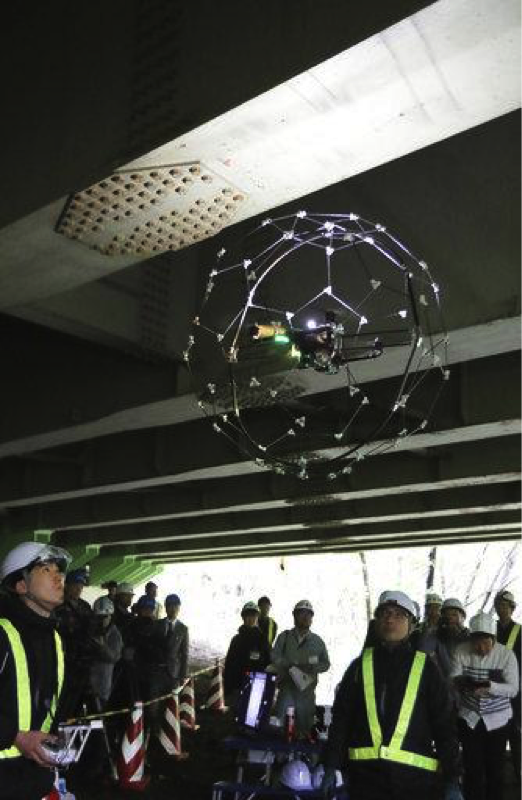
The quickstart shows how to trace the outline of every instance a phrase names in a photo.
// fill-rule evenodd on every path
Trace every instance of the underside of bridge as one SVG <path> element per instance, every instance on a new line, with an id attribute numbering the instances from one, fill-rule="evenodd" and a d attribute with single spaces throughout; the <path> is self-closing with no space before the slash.
<path id="1" fill-rule="evenodd" d="M 3 74 L 9 77 L 2 121 L 0 224 L 0 550 L 30 537 L 69 548 L 77 565 L 90 564 L 94 584 L 110 577 L 141 582 L 169 563 L 518 538 L 520 529 L 520 9 L 517 0 L 401 0 L 395 3 L 297 0 L 232 3 L 120 0 L 76 5 L 18 3 L 6 12 Z M 427 427 L 385 453 L 367 459 L 333 482 L 281 476 L 244 457 L 202 417 L 182 355 L 216 254 L 267 218 L 302 210 L 319 214 L 357 212 L 368 219 L 381 220 L 427 261 L 438 282 L 449 340 L 450 377 Z M 294 401 L 320 419 L 339 413 L 341 388 L 335 377 L 304 370 L 292 388 Z M 382 356 L 364 379 L 384 397 L 392 371 Z M 274 424 L 266 408 L 264 425 Z"/>

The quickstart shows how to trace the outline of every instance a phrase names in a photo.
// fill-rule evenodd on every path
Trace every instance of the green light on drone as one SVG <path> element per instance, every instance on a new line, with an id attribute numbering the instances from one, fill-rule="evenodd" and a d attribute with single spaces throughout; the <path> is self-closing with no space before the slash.
<path id="1" fill-rule="evenodd" d="M 291 339 L 287 336 L 283 334 L 276 334 L 274 337 L 274 342 L 278 344 L 289 344 Z"/>

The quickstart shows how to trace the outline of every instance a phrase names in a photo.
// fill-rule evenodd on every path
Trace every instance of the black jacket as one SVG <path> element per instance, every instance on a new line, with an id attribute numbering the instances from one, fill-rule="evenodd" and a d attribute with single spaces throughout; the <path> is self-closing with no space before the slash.
<path id="1" fill-rule="evenodd" d="M 362 658 L 359 657 L 350 665 L 341 682 L 333 707 L 333 715 L 325 756 L 325 764 L 337 768 L 348 768 L 355 796 L 394 798 L 428 798 L 435 789 L 436 776 L 429 771 L 388 761 L 348 761 L 348 747 L 370 747 L 372 743 L 367 716 L 363 685 Z M 447 686 L 436 665 L 427 657 L 411 721 L 402 748 L 421 755 L 434 756 L 433 743 L 445 778 L 449 780 L 459 775 L 459 750 L 457 738 L 455 714 Z M 379 644 L 374 649 L 374 670 L 376 705 L 384 743 L 388 745 L 395 728 L 415 653 L 407 642 L 391 650 Z M 366 794 L 358 794 L 357 787 L 365 787 Z"/>
<path id="2" fill-rule="evenodd" d="M 131 629 L 133 621 L 136 619 L 131 612 L 115 604 L 114 609 L 114 613 L 112 619 L 113 624 L 118 628 L 122 637 L 125 647 L 131 646 L 130 637 L 131 639 Z"/>
<path id="3" fill-rule="evenodd" d="M 188 672 L 188 664 L 189 634 L 187 626 L 178 619 L 172 628 L 168 617 L 155 622 L 155 636 L 161 643 L 163 655 L 163 662 L 173 683 L 174 688 L 181 685 L 187 676 Z"/>
<path id="4" fill-rule="evenodd" d="M 259 616 L 258 623 L 259 628 L 265 636 L 270 647 L 272 647 L 277 637 L 278 626 L 274 619 L 270 617 L 263 617 Z M 271 637 L 269 641 L 269 625 L 271 622 Z"/>
<path id="5" fill-rule="evenodd" d="M 224 689 L 226 694 L 241 688 L 244 675 L 249 670 L 263 671 L 270 662 L 270 649 L 266 638 L 259 628 L 242 625 L 231 641 L 225 660 L 224 675 Z"/>
<path id="6" fill-rule="evenodd" d="M 46 717 L 53 697 L 56 691 L 57 674 L 56 651 L 54 635 L 55 619 L 39 616 L 16 598 L 6 597 L 0 601 L 0 617 L 8 620 L 15 626 L 21 637 L 26 654 L 31 688 L 32 730 L 39 730 Z M 41 800 L 52 788 L 54 773 L 49 769 L 40 767 L 34 761 L 22 757 L 14 759 L 0 759 L 0 800 Z M 18 719 L 16 673 L 11 649 L 4 631 L 0 628 L 0 750 L 11 747 L 18 732 Z"/>
<path id="7" fill-rule="evenodd" d="M 513 627 L 517 624 L 515 620 L 511 620 L 507 626 L 501 626 L 499 622 L 497 622 L 497 642 L 503 645 L 506 645 L 509 639 Z M 515 654 L 520 670 L 521 662 L 521 652 L 522 630 L 518 634 L 514 643 L 513 652 Z"/>

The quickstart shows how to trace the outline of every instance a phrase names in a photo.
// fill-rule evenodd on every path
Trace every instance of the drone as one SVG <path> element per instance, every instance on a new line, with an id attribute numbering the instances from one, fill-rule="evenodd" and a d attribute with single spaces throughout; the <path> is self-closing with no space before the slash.
<path id="1" fill-rule="evenodd" d="M 298 369 L 312 369 L 317 372 L 329 375 L 339 374 L 340 369 L 355 361 L 363 361 L 380 357 L 385 349 L 382 335 L 355 333 L 349 333 L 333 312 L 326 312 L 324 323 L 318 324 L 313 320 L 308 321 L 306 329 L 295 327 L 278 322 L 272 322 L 268 324 L 253 324 L 248 333 L 253 343 L 273 343 L 277 345 L 289 345 L 290 355 L 296 360 Z M 409 343 L 409 338 L 402 341 L 388 342 L 387 347 Z"/>

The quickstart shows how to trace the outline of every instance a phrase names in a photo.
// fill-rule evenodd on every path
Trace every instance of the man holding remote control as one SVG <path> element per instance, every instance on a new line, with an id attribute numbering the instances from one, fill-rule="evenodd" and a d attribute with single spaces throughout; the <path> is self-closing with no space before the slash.
<path id="1" fill-rule="evenodd" d="M 71 559 L 68 553 L 60 548 L 36 542 L 24 542 L 9 552 L 0 565 L 0 582 L 4 593 L 0 601 L 0 800 L 39 800 L 51 790 L 54 779 L 52 751 L 46 747 L 46 743 L 51 745 L 55 738 L 50 732 L 55 717 L 64 679 L 64 660 L 61 640 L 56 628 L 53 612 L 63 601 L 65 572 Z"/>

